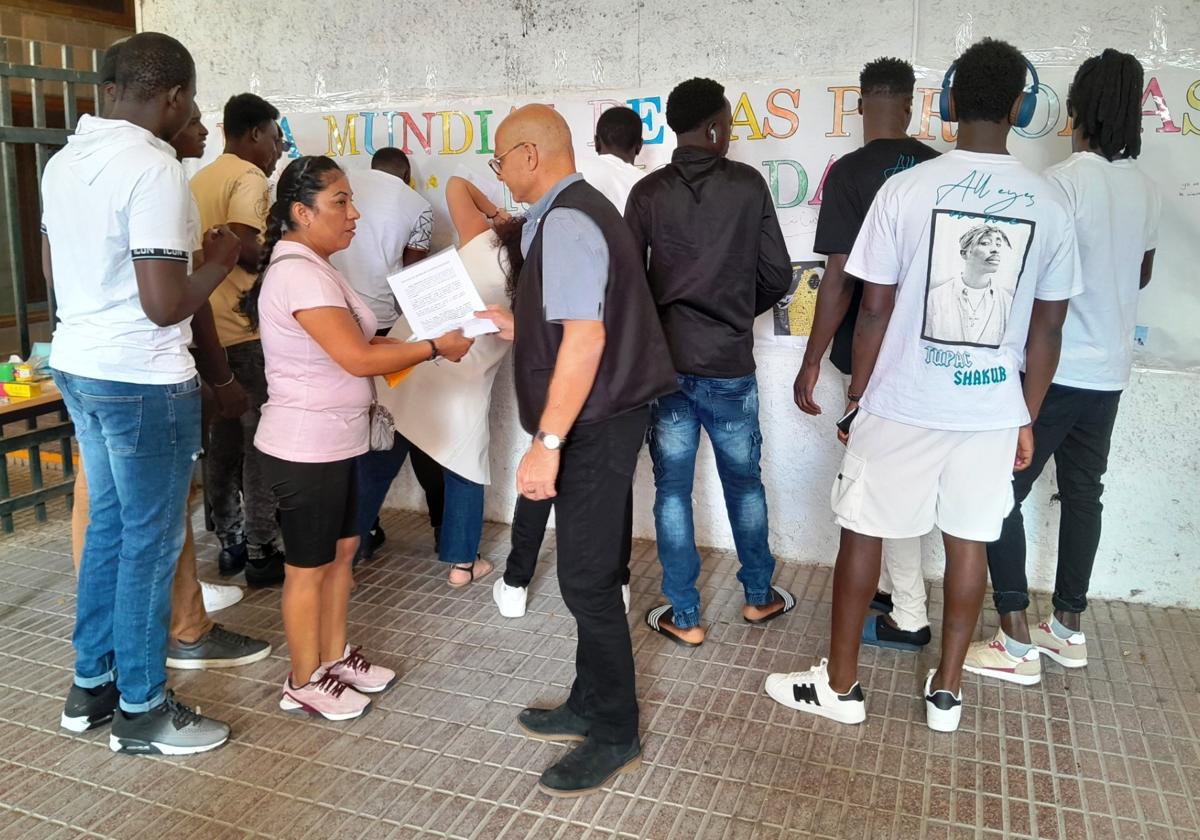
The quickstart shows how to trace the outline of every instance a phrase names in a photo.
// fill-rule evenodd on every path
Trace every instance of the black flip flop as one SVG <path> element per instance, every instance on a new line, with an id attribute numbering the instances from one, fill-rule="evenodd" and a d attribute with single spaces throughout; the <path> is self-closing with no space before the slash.
<path id="1" fill-rule="evenodd" d="M 744 621 L 751 624 L 758 625 L 764 624 L 792 610 L 796 604 L 796 600 L 788 591 L 777 585 L 772 585 L 772 589 L 779 598 L 771 603 L 783 603 L 783 608 L 764 617 L 756 619 L 752 619 L 743 617 Z"/>
<path id="2" fill-rule="evenodd" d="M 470 577 L 467 582 L 459 584 L 452 583 L 447 580 L 447 584 L 450 588 L 457 589 L 466 588 L 476 581 L 484 578 L 491 574 L 495 569 L 494 563 L 490 570 L 484 574 L 477 576 L 475 572 L 476 565 L 483 559 L 480 555 L 475 560 L 471 562 L 470 566 L 465 566 L 458 564 L 449 564 L 456 570 L 469 572 Z"/>
<path id="3" fill-rule="evenodd" d="M 669 603 L 650 609 L 645 616 L 645 623 L 651 629 L 683 647 L 694 648 L 701 646 L 702 642 L 690 642 L 672 633 L 661 625 L 662 620 L 673 621 L 673 611 Z"/>

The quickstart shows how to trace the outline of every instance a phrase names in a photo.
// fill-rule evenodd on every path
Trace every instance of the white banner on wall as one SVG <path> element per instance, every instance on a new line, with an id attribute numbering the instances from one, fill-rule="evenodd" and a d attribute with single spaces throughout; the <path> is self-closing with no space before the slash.
<path id="1" fill-rule="evenodd" d="M 861 144 L 861 119 L 857 114 L 858 89 L 852 78 L 812 78 L 775 85 L 758 84 L 726 89 L 734 111 L 734 137 L 729 156 L 757 168 L 769 184 L 794 264 L 793 289 L 780 307 L 760 319 L 759 336 L 784 344 L 804 344 L 823 264 L 812 248 L 824 177 L 834 160 Z M 1141 167 L 1157 182 L 1165 202 L 1152 286 L 1143 295 L 1139 312 L 1138 361 L 1142 366 L 1178 370 L 1200 370 L 1200 342 L 1194 341 L 1200 317 L 1200 284 L 1196 283 L 1200 216 L 1200 80 L 1194 70 L 1166 69 L 1146 74 Z M 489 169 L 496 128 L 512 108 L 531 100 L 485 99 L 404 103 L 368 110 L 323 110 L 320 102 L 286 111 L 281 122 L 296 154 L 329 154 L 346 168 L 367 167 L 373 152 L 388 145 L 404 149 L 413 163 L 414 185 L 436 208 L 435 247 L 449 244 L 451 232 L 444 202 L 444 184 L 451 175 L 465 176 L 514 211 L 518 210 Z M 675 140 L 665 121 L 666 90 L 627 90 L 600 92 L 568 92 L 543 98 L 563 113 L 574 135 L 577 157 L 595 154 L 592 142 L 595 121 L 606 108 L 623 104 L 643 116 L 645 148 L 637 162 L 649 171 L 668 163 Z M 1074 67 L 1038 68 L 1043 83 L 1037 112 L 1029 128 L 1015 131 L 1009 150 L 1039 172 L 1071 153 L 1065 98 Z M 954 126 L 942 124 L 936 113 L 939 78 L 918 80 L 911 134 L 942 150 L 953 146 Z M 210 155 L 219 152 L 218 143 L 210 142 Z"/>

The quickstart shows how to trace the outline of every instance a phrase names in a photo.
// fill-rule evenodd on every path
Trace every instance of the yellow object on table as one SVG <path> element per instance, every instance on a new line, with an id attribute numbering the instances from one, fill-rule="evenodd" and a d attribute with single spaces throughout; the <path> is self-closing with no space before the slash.
<path id="1" fill-rule="evenodd" d="M 17 398 L 30 398 L 40 396 L 42 392 L 41 384 L 37 382 L 9 382 L 3 383 L 4 392 L 7 396 Z"/>
<path id="2" fill-rule="evenodd" d="M 13 380 L 19 382 L 30 382 L 34 380 L 35 372 L 33 366 L 25 363 L 20 363 L 13 366 Z"/>

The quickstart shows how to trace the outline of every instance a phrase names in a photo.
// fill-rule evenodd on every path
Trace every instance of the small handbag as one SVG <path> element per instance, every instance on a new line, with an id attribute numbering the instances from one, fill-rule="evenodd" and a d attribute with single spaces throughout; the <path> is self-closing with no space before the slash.
<path id="1" fill-rule="evenodd" d="M 369 448 L 373 451 L 385 451 L 390 450 L 394 447 L 395 439 L 395 422 L 390 410 L 378 402 L 374 378 L 372 375 L 369 379 L 372 396 L 372 402 L 369 409 Z"/>
<path id="2" fill-rule="evenodd" d="M 369 450 L 374 451 L 387 451 L 393 449 L 395 442 L 395 422 L 390 410 L 379 403 L 376 388 L 374 376 L 368 376 L 372 400 L 369 410 L 368 418 L 369 422 Z M 361 330 L 362 322 L 348 297 L 346 297 L 347 308 Z"/>

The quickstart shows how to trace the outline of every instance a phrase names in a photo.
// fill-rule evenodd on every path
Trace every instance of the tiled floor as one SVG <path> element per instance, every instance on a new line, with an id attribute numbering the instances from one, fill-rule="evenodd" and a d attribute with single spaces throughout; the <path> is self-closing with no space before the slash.
<path id="1" fill-rule="evenodd" d="M 380 661 L 402 668 L 403 680 L 363 719 L 346 725 L 282 715 L 275 702 L 288 665 L 279 648 L 262 663 L 229 672 L 175 673 L 171 681 L 184 698 L 233 723 L 235 738 L 218 752 L 183 760 L 119 756 L 108 751 L 106 732 L 70 737 L 56 728 L 62 698 L 70 679 L 73 591 L 67 527 L 58 501 L 46 526 L 25 515 L 0 549 L 0 838 L 367 837 L 547 838 L 882 838 L 887 837 L 1200 838 L 1200 613 L 1097 602 L 1087 621 L 1092 662 L 1084 672 L 1068 674 L 1051 663 L 1042 684 L 1030 689 L 966 679 L 963 729 L 949 736 L 927 730 L 917 684 L 934 656 L 864 649 L 862 676 L 870 713 L 866 725 L 850 728 L 777 707 L 760 689 L 766 672 L 806 667 L 826 648 L 831 576 L 828 568 L 782 564 L 778 577 L 800 600 L 794 613 L 762 629 L 741 623 L 735 558 L 707 551 L 703 591 L 712 632 L 703 648 L 686 652 L 638 625 L 638 617 L 657 600 L 659 575 L 652 543 L 635 546 L 632 617 L 646 760 L 641 772 L 623 776 L 610 791 L 577 800 L 552 800 L 536 791 L 536 776 L 565 749 L 522 737 L 513 719 L 524 704 L 560 701 L 572 676 L 573 628 L 554 584 L 552 538 L 524 620 L 501 621 L 490 598 L 491 579 L 461 591 L 448 589 L 430 556 L 431 538 L 420 517 L 399 513 L 384 518 L 390 538 L 383 557 L 361 572 L 351 608 L 352 636 Z M 278 589 L 254 592 L 219 618 L 238 630 L 261 634 L 282 647 Z M 507 532 L 494 524 L 485 533 L 485 551 L 499 563 L 507 546 Z M 212 538 L 204 535 L 201 576 L 215 574 Z M 940 614 L 941 589 L 933 587 L 931 609 Z"/>

